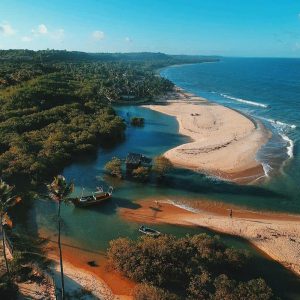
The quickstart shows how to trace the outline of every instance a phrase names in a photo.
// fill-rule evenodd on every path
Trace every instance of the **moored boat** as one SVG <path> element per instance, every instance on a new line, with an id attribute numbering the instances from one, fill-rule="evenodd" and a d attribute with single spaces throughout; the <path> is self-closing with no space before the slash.
<path id="1" fill-rule="evenodd" d="M 139 228 L 139 232 L 140 232 L 147 235 L 154 237 L 156 237 L 162 234 L 161 233 L 161 232 L 158 231 L 151 228 L 147 227 L 143 225 Z"/>
<path id="2" fill-rule="evenodd" d="M 73 204 L 78 207 L 85 207 L 94 205 L 99 204 L 111 198 L 112 196 L 113 188 L 111 187 L 110 186 L 107 192 L 102 191 L 104 190 L 103 189 L 98 187 L 96 192 L 92 193 L 92 195 L 83 196 L 83 192 L 80 198 L 76 198 L 73 200 Z"/>

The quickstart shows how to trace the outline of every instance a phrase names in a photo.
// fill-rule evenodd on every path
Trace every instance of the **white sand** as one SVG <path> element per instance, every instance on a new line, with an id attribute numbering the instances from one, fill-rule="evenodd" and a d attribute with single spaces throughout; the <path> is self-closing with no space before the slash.
<path id="1" fill-rule="evenodd" d="M 121 298 L 114 295 L 110 289 L 103 280 L 91 273 L 85 270 L 80 270 L 82 269 L 77 268 L 70 263 L 65 260 L 63 264 L 64 268 L 65 282 L 65 287 L 66 293 L 72 294 L 72 293 L 80 291 L 83 288 L 87 290 L 92 292 L 92 296 L 87 296 L 86 299 L 116 300 Z M 52 255 L 48 257 L 52 259 L 56 262 L 55 265 L 55 276 L 58 288 L 60 285 L 60 269 L 57 256 Z"/>
<path id="2" fill-rule="evenodd" d="M 131 300 L 133 296 L 121 295 L 115 295 L 108 286 L 102 279 L 90 272 L 76 267 L 70 263 L 64 260 L 63 267 L 64 265 L 65 284 L 65 288 L 67 293 L 71 294 L 79 291 L 83 288 L 91 292 L 90 296 L 86 295 L 85 299 L 90 300 L 90 299 L 113 300 Z M 58 257 L 52 254 L 47 256 L 55 261 L 55 274 L 57 286 L 60 286 L 60 270 L 58 262 L 59 262 Z"/>
<path id="3" fill-rule="evenodd" d="M 203 172 L 235 180 L 242 176 L 253 176 L 252 180 L 263 175 L 263 170 L 260 163 L 256 159 L 256 154 L 263 144 L 268 140 L 269 134 L 261 123 L 255 123 L 244 115 L 233 110 L 217 104 L 209 102 L 202 98 L 189 94 L 181 92 L 176 92 L 168 95 L 158 101 L 158 104 L 148 105 L 144 105 L 144 107 L 176 117 L 179 124 L 179 133 L 190 137 L 192 142 L 181 145 L 166 152 L 165 155 L 174 165 L 192 169 L 197 169 Z M 252 169 L 256 171 L 247 172 Z"/>

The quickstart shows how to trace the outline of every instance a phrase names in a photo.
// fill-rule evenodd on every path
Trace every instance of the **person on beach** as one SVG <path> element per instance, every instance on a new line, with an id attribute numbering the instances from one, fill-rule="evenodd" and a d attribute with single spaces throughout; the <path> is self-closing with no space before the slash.
<path id="1" fill-rule="evenodd" d="M 231 219 L 233 215 L 233 212 L 231 208 L 230 211 L 230 215 L 229 213 L 230 217 Z"/>

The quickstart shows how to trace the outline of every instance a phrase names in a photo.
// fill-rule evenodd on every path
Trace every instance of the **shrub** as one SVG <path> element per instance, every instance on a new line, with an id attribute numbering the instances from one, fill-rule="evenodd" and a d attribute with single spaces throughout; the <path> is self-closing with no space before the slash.
<path id="1" fill-rule="evenodd" d="M 110 175 L 120 178 L 122 178 L 122 171 L 121 169 L 122 163 L 120 159 L 116 157 L 114 157 L 110 160 L 112 161 L 107 162 L 105 166 L 105 170 L 110 173 Z"/>
<path id="2" fill-rule="evenodd" d="M 141 166 L 137 168 L 132 171 L 132 176 L 136 179 L 143 182 L 147 180 L 149 177 L 149 172 L 150 174 L 149 168 Z"/>
<path id="3" fill-rule="evenodd" d="M 179 297 L 192 300 L 197 299 L 202 300 L 206 299 L 223 300 L 269 300 L 274 299 L 272 291 L 262 279 L 251 279 L 246 282 L 240 282 L 234 276 L 237 269 L 246 272 L 249 259 L 242 249 L 233 251 L 220 241 L 219 237 L 211 237 L 206 234 L 177 238 L 171 235 L 162 235 L 156 238 L 144 236 L 135 241 L 125 238 L 121 238 L 111 241 L 108 251 L 109 260 L 112 267 L 126 276 L 142 284 L 137 286 L 134 292 L 134 300 L 175 299 Z M 170 291 L 177 295 L 172 295 Z"/>
<path id="4" fill-rule="evenodd" d="M 160 288 L 155 287 L 155 286 L 144 283 L 136 286 L 133 291 L 133 299 L 136 300 L 179 300 L 179 298 L 174 294 L 172 294 L 165 290 Z"/>
<path id="5" fill-rule="evenodd" d="M 159 178 L 163 177 L 173 169 L 173 166 L 169 159 L 161 155 L 154 158 L 153 166 L 153 170 L 157 175 Z"/>

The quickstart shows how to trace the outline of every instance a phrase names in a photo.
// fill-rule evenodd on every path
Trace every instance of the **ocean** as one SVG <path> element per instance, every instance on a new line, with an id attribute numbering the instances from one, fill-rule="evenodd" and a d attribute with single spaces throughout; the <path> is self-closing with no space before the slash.
<path id="1" fill-rule="evenodd" d="M 240 111 L 262 122 L 272 133 L 272 137 L 266 145 L 258 152 L 257 159 L 263 164 L 265 172 L 263 187 L 269 190 L 282 194 L 282 199 L 269 201 L 269 210 L 286 208 L 291 212 L 300 213 L 300 155 L 299 151 L 300 131 L 300 59 L 270 58 L 222 58 L 219 62 L 168 67 L 161 71 L 161 75 L 188 91 L 215 102 Z"/>

